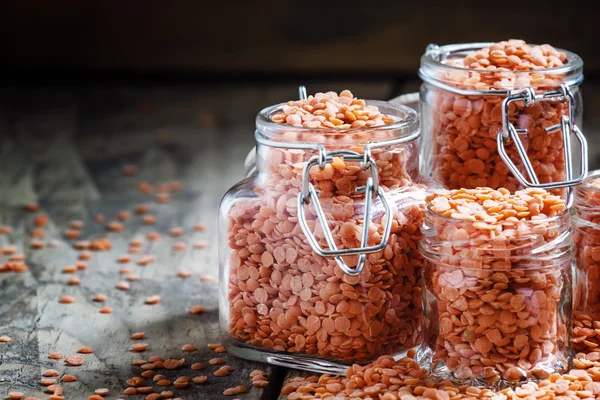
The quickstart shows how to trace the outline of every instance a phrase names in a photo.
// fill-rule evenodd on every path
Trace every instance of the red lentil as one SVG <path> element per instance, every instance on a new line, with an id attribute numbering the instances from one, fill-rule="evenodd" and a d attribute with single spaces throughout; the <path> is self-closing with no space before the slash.
<path id="1" fill-rule="evenodd" d="M 159 303 L 161 299 L 161 297 L 157 295 L 154 295 L 147 298 L 146 297 L 145 303 L 149 305 L 154 305 Z"/>
<path id="2" fill-rule="evenodd" d="M 146 236 L 149 241 L 155 241 L 159 239 L 160 238 L 160 234 L 157 232 L 150 232 L 152 233 L 148 233 L 147 236 Z"/>
<path id="3" fill-rule="evenodd" d="M 30 202 L 25 205 L 25 210 L 31 212 L 36 212 L 39 208 L 39 204 L 34 202 Z"/>
<path id="4" fill-rule="evenodd" d="M 187 249 L 187 244 L 186 242 L 178 241 L 180 242 L 175 242 L 172 246 L 173 250 L 176 251 L 182 251 L 186 249 Z"/>
<path id="5" fill-rule="evenodd" d="M 141 352 L 146 351 L 149 345 L 146 343 L 136 343 L 132 345 L 131 350 L 135 352 Z"/>
<path id="6" fill-rule="evenodd" d="M 33 229 L 30 234 L 32 238 L 43 238 L 45 237 L 45 233 L 44 229 L 38 228 L 34 229 Z"/>
<path id="7" fill-rule="evenodd" d="M 48 358 L 56 360 L 64 358 L 63 357 L 63 355 L 61 353 L 55 352 L 53 352 L 49 354 Z"/>
<path id="8" fill-rule="evenodd" d="M 59 303 L 66 304 L 70 304 L 75 302 L 75 298 L 74 297 L 69 295 L 64 295 L 66 296 L 62 296 L 59 300 Z"/>
<path id="9" fill-rule="evenodd" d="M 193 378 L 193 382 L 197 384 L 205 384 L 208 380 L 208 376 L 198 376 Z"/>
<path id="10" fill-rule="evenodd" d="M 9 392 L 8 395 L 11 400 L 19 400 L 23 398 L 24 397 L 24 393 L 20 392 Z"/>
<path id="11" fill-rule="evenodd" d="M 77 268 L 73 265 L 68 265 L 63 268 L 62 272 L 66 274 L 70 274 L 76 272 Z"/>
<path id="12" fill-rule="evenodd" d="M 143 387 L 138 387 L 137 390 L 138 393 L 142 393 L 145 394 L 153 392 L 153 388 L 149 386 L 145 386 Z"/>
<path id="13" fill-rule="evenodd" d="M 156 199 L 157 203 L 166 203 L 170 202 L 170 195 L 167 193 L 162 192 L 156 194 Z"/>
<path id="14" fill-rule="evenodd" d="M 121 171 L 123 176 L 134 176 L 138 174 L 138 168 L 136 165 L 132 164 L 127 164 L 123 166 Z"/>
<path id="15" fill-rule="evenodd" d="M 208 247 L 208 241 L 204 240 L 199 240 L 195 242 L 193 246 L 196 249 L 203 249 L 207 247 Z"/>
<path id="16" fill-rule="evenodd" d="M 33 249 L 41 249 L 45 247 L 45 243 L 42 241 L 36 240 L 32 240 L 30 243 L 30 247 Z"/>
<path id="17" fill-rule="evenodd" d="M 100 238 L 102 239 L 92 240 L 90 244 L 90 249 L 96 251 L 107 251 L 111 249 L 112 245 L 110 240 L 106 238 Z"/>
<path id="18" fill-rule="evenodd" d="M 103 307 L 99 309 L 99 313 L 104 314 L 112 314 L 113 310 L 113 308 L 106 306 Z"/>
<path id="19" fill-rule="evenodd" d="M 184 365 L 185 361 L 184 357 L 181 359 L 170 359 L 164 360 L 164 368 L 171 370 L 172 369 L 176 369 L 180 368 Z"/>
<path id="20" fill-rule="evenodd" d="M 79 285 L 80 285 L 80 279 L 77 277 L 71 277 L 67 282 L 67 284 L 72 286 Z"/>
<path id="21" fill-rule="evenodd" d="M 80 240 L 82 241 L 77 241 L 73 243 L 73 247 L 76 249 L 81 250 L 85 250 L 90 248 L 90 246 L 91 242 L 88 240 Z"/>
<path id="22" fill-rule="evenodd" d="M 171 229 L 170 228 L 169 235 L 173 237 L 178 237 L 182 236 L 184 232 L 183 228 L 179 227 L 175 227 Z"/>
<path id="23" fill-rule="evenodd" d="M 45 370 L 42 375 L 45 377 L 54 377 L 59 376 L 59 372 L 57 370 L 53 369 L 47 369 L 49 370 Z"/>
<path id="24" fill-rule="evenodd" d="M 68 356 L 65 361 L 66 361 L 66 363 L 72 366 L 81 366 L 84 362 L 84 358 L 80 356 Z"/>
<path id="25" fill-rule="evenodd" d="M 83 270 L 87 269 L 87 263 L 82 261 L 78 262 L 77 261 L 76 266 L 77 270 Z"/>
<path id="26" fill-rule="evenodd" d="M 9 337 L 9 336 L 3 335 L 5 336 L 0 336 L 0 343 L 7 343 L 12 342 L 12 338 Z"/>
<path id="27" fill-rule="evenodd" d="M 70 229 L 64 232 L 66 233 L 64 234 L 67 239 L 74 239 L 78 238 L 81 234 L 82 233 L 78 230 Z"/>
<path id="28" fill-rule="evenodd" d="M 189 313 L 192 314 L 200 314 L 206 311 L 206 308 L 202 306 L 192 306 L 191 308 L 190 306 Z"/>
<path id="29" fill-rule="evenodd" d="M 80 348 L 77 352 L 83 354 L 90 354 L 94 352 L 94 350 L 90 347 L 86 347 L 88 346 Z"/>
<path id="30" fill-rule="evenodd" d="M 127 282 L 123 281 L 116 283 L 116 287 L 117 289 L 125 291 L 130 289 L 130 284 Z"/>
<path id="31" fill-rule="evenodd" d="M 144 339 L 145 335 L 145 332 L 136 332 L 131 335 L 131 339 L 135 340 L 139 340 Z"/>
<path id="32" fill-rule="evenodd" d="M 194 370 L 201 370 L 205 368 L 204 364 L 200 363 L 194 363 L 191 365 L 191 369 Z"/>
<path id="33" fill-rule="evenodd" d="M 110 231 L 115 232 L 119 232 L 123 231 L 123 227 L 124 228 L 122 223 L 116 221 L 112 221 L 108 223 L 107 228 Z"/>
<path id="34" fill-rule="evenodd" d="M 68 382 L 66 383 L 73 382 L 74 382 L 78 380 L 78 379 L 76 376 L 68 374 L 65 374 L 61 379 L 62 382 Z"/>
<path id="35" fill-rule="evenodd" d="M 140 181 L 138 184 L 138 190 L 143 193 L 148 195 L 153 193 L 154 189 L 154 188 L 152 185 L 145 181 Z"/>
<path id="36" fill-rule="evenodd" d="M 107 300 L 107 296 L 103 294 L 97 294 L 91 299 L 95 302 L 105 302 Z"/>
<path id="37" fill-rule="evenodd" d="M 188 278 L 192 276 L 192 271 L 186 269 L 182 269 L 177 272 L 177 276 L 183 278 Z"/>
<path id="38" fill-rule="evenodd" d="M 95 220 L 97 223 L 101 223 L 105 221 L 105 218 L 103 214 L 98 214 L 95 216 Z"/>
<path id="39" fill-rule="evenodd" d="M 48 386 L 56 383 L 56 379 L 52 378 L 43 378 L 40 380 L 40 384 L 43 386 Z"/>
<path id="40" fill-rule="evenodd" d="M 155 261 L 155 256 L 151 255 L 147 255 L 140 258 L 137 263 L 140 266 L 146 266 Z"/>
<path id="41" fill-rule="evenodd" d="M 125 278 L 129 281 L 137 281 L 141 280 L 141 276 L 136 274 L 130 274 Z"/>
<path id="42" fill-rule="evenodd" d="M 197 347 L 191 344 L 186 344 L 181 347 L 182 352 L 183 351 L 189 352 L 196 351 L 197 349 Z"/>
<path id="43" fill-rule="evenodd" d="M 156 377 L 156 372 L 153 370 L 144 370 L 141 374 L 142 377 L 147 378 L 153 378 L 155 375 Z M 157 367 L 156 364 L 155 367 Z"/>
<path id="44" fill-rule="evenodd" d="M 124 210 L 117 212 L 117 219 L 119 219 L 121 221 L 125 221 L 129 220 L 130 216 L 129 212 Z"/>
<path id="45" fill-rule="evenodd" d="M 207 230 L 207 225 L 203 223 L 199 223 L 194 226 L 194 230 L 198 232 L 203 232 Z"/>
<path id="46" fill-rule="evenodd" d="M 73 220 L 69 222 L 69 227 L 72 229 L 80 230 L 84 228 L 84 222 L 80 220 Z"/>

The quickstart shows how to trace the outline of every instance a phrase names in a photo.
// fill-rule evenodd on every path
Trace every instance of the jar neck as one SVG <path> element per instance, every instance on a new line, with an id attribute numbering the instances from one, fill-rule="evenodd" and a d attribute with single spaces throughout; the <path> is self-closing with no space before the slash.
<path id="1" fill-rule="evenodd" d="M 596 184 L 595 181 L 600 182 L 600 170 L 590 172 L 584 183 L 577 186 L 575 190 L 574 210 L 577 217 L 584 221 L 596 224 L 600 223 L 600 184 Z"/>
<path id="2" fill-rule="evenodd" d="M 376 167 L 376 176 L 379 184 L 386 190 L 408 185 L 418 180 L 419 174 L 418 156 L 419 152 L 418 138 L 403 143 L 369 150 L 370 157 L 373 162 L 370 166 L 364 167 L 362 163 L 365 151 L 364 144 L 336 146 L 325 146 L 326 161 L 322 166 L 314 165 L 309 169 L 309 180 L 320 192 L 350 195 L 354 193 L 357 187 L 364 185 L 369 177 L 373 176 L 371 169 Z M 312 159 L 318 159 L 320 152 L 316 150 L 304 150 L 292 148 L 281 148 L 259 143 L 257 147 L 256 165 L 259 180 L 264 181 L 269 186 L 277 186 L 283 181 L 289 181 L 294 188 L 300 188 L 303 183 L 303 174 L 308 162 Z M 338 152 L 353 152 L 360 156 L 361 161 L 351 160 Z"/>
<path id="3" fill-rule="evenodd" d="M 568 86 L 578 86 L 583 79 L 583 61 L 577 54 L 561 49 L 555 49 L 566 54 L 567 62 L 564 66 L 553 68 L 517 71 L 488 69 L 474 69 L 457 66 L 453 66 L 457 61 L 472 52 L 492 45 L 494 43 L 467 43 L 442 46 L 430 45 L 421 59 L 419 74 L 424 81 L 435 86 L 447 87 L 448 86 L 463 89 L 481 91 L 481 95 L 491 90 L 501 92 L 530 87 L 537 90 L 556 88 L 565 82 Z"/>
<path id="4" fill-rule="evenodd" d="M 467 258 L 479 261 L 487 259 L 504 259 L 510 264 L 509 259 L 552 259 L 569 255 L 572 246 L 570 218 L 568 210 L 557 216 L 540 219 L 523 221 L 504 221 L 493 224 L 480 221 L 467 221 L 441 216 L 427 208 L 422 229 L 424 237 L 421 243 L 421 251 L 425 257 L 435 259 L 441 257 L 454 257 Z"/>

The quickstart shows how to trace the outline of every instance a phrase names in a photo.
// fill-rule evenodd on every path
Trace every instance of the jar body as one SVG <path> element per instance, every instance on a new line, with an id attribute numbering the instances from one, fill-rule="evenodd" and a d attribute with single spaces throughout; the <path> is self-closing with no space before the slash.
<path id="1" fill-rule="evenodd" d="M 571 354 L 570 346 L 572 315 L 572 241 L 569 229 L 568 213 L 554 226 L 515 226 L 515 229 L 536 233 L 532 235 L 522 235 L 517 241 L 472 239 L 466 242 L 447 242 L 436 235 L 423 238 L 422 251 L 425 255 L 424 268 L 424 338 L 417 361 L 428 366 L 434 374 L 444 378 L 463 380 L 470 383 L 490 385 L 546 378 L 552 373 L 565 371 L 569 366 Z M 474 230 L 468 230 L 469 223 L 449 227 L 446 220 L 434 229 L 465 230 L 473 235 Z"/>
<path id="2" fill-rule="evenodd" d="M 500 92 L 515 91 L 531 88 L 536 94 L 559 90 L 562 83 L 575 81 L 581 76 L 580 66 L 574 65 L 574 69 L 559 73 L 542 70 L 526 71 L 485 71 L 462 68 L 450 68 L 441 61 L 432 61 L 426 54 L 422 60 L 421 73 L 427 80 L 421 85 L 420 104 L 422 123 L 422 147 L 421 172 L 450 189 L 486 187 L 497 189 L 502 187 L 512 191 L 523 188 L 502 159 L 498 150 L 497 136 L 503 134 L 503 102 L 508 94 L 495 94 L 494 91 Z M 566 180 L 564 142 L 560 129 L 550 133 L 544 129 L 559 124 L 563 116 L 568 115 L 569 109 L 567 101 L 558 100 L 536 101 L 526 105 L 522 100 L 509 103 L 508 118 L 515 128 L 527 131 L 519 134 L 521 141 L 540 183 L 558 182 Z M 568 86 L 573 95 L 575 115 L 570 116 L 572 121 L 581 127 L 582 101 L 578 84 Z M 528 176 L 513 141 L 505 140 L 504 146 L 509 157 L 524 176 Z M 578 167 L 581 157 L 575 150 L 573 154 L 573 164 Z M 469 95 L 463 94 L 465 90 L 472 91 Z"/>
<path id="3" fill-rule="evenodd" d="M 574 229 L 574 239 L 577 244 L 575 252 L 576 266 L 576 280 L 574 296 L 574 312 L 594 316 L 600 315 L 600 188 L 594 187 L 588 183 L 600 178 L 600 171 L 592 171 L 584 183 L 576 188 L 572 221 Z"/>
<path id="4" fill-rule="evenodd" d="M 342 373 L 348 364 L 369 362 L 381 355 L 400 353 L 416 346 L 421 340 L 421 276 L 422 258 L 418 251 L 425 193 L 424 188 L 415 182 L 418 174 L 418 148 L 417 139 L 403 144 L 372 150 L 371 155 L 375 161 L 379 182 L 392 209 L 391 233 L 384 250 L 367 255 L 363 270 L 359 275 L 346 275 L 332 257 L 321 257 L 314 251 L 303 232 L 298 215 L 298 196 L 302 189 L 302 174 L 308 160 L 318 155 L 318 151 L 276 148 L 260 144 L 257 148 L 257 172 L 227 193 L 220 207 L 220 266 L 221 270 L 220 319 L 225 344 L 230 352 L 241 357 L 320 372 Z M 372 173 L 355 162 L 344 161 L 343 157 L 335 157 L 322 168 L 315 166 L 309 170 L 309 180 L 319 193 L 319 200 L 338 248 L 342 249 L 359 247 L 364 220 L 365 197 L 355 189 L 364 184 Z M 381 202 L 378 198 L 373 202 L 369 227 L 368 244 L 375 245 L 381 242 L 387 216 Z M 304 205 L 307 225 L 322 248 L 328 247 L 313 201 Z M 345 149 L 361 153 L 365 143 L 337 145 L 335 139 L 327 139 L 324 144 L 328 152 Z M 359 256 L 343 256 L 348 265 L 355 266 Z"/>

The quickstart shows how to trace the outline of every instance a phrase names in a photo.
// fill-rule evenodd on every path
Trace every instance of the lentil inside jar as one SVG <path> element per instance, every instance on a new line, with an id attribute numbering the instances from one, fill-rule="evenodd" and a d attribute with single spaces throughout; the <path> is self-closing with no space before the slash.
<path id="1" fill-rule="evenodd" d="M 429 367 L 435 375 L 488 384 L 522 381 L 533 378 L 543 379 L 568 367 L 570 358 L 572 287 L 571 265 L 572 257 L 572 240 L 568 212 L 562 199 L 541 189 L 525 189 L 512 194 L 506 189 L 477 188 L 445 191 L 432 195 L 427 206 L 420 249 L 424 257 L 424 339 L 416 359 Z"/>
<path id="2" fill-rule="evenodd" d="M 420 340 L 422 258 L 418 251 L 425 193 L 418 176 L 418 116 L 411 108 L 387 103 L 356 99 L 348 90 L 341 93 L 319 93 L 306 99 L 264 109 L 257 117 L 257 135 L 272 142 L 259 143 L 257 149 L 257 172 L 230 190 L 221 203 L 221 322 L 228 350 L 239 356 L 324 372 L 344 372 L 339 364 L 366 363 L 384 354 L 396 354 L 416 346 Z M 298 221 L 298 196 L 302 189 L 303 171 L 308 161 L 319 154 L 315 149 L 294 149 L 299 144 L 322 144 L 328 153 L 343 149 L 363 154 L 365 144 L 405 138 L 410 136 L 412 140 L 370 150 L 375 162 L 379 186 L 384 192 L 392 211 L 391 233 L 384 250 L 368 254 L 362 272 L 357 275 L 345 274 L 333 257 L 321 257 L 311 247 Z M 362 168 L 359 162 L 349 161 L 339 154 L 321 167 L 314 165 L 309 172 L 309 181 L 319 193 L 318 198 L 338 249 L 360 248 L 365 204 L 364 193 L 357 193 L 357 187 L 364 186 L 371 174 L 370 168 Z M 368 233 L 368 246 L 374 246 L 381 242 L 387 216 L 379 198 L 373 201 Z M 328 249 L 323 229 L 317 218 L 313 197 L 309 204 L 303 204 L 308 227 L 321 247 Z M 342 257 L 349 267 L 357 265 L 358 255 Z M 319 359 L 318 363 L 301 361 Z"/>
<path id="3" fill-rule="evenodd" d="M 495 95 L 494 91 L 520 90 L 530 87 L 536 94 L 559 89 L 562 83 L 567 83 L 574 97 L 575 114 L 571 121 L 581 126 L 581 95 L 577 86 L 582 78 L 583 62 L 576 54 L 546 45 L 529 45 L 521 40 L 509 40 L 491 44 L 450 45 L 429 51 L 422 57 L 420 74 L 425 81 L 421 88 L 421 105 L 423 132 L 423 156 L 421 160 L 422 174 L 431 176 L 449 189 L 488 187 L 495 189 L 503 187 L 511 191 L 521 188 L 519 181 L 514 177 L 498 152 L 497 136 L 503 134 L 502 122 L 504 94 Z M 525 104 L 522 100 L 509 103 L 509 120 L 516 129 L 527 129 L 527 134 L 518 134 L 540 183 L 564 181 L 566 177 L 564 147 L 561 130 L 547 133 L 546 128 L 559 124 L 568 111 L 567 102 L 552 99 Z M 525 176 L 523 164 L 512 140 L 504 140 L 507 155 Z M 470 90 L 480 94 L 464 95 L 454 90 Z M 573 152 L 574 165 L 578 165 L 581 155 Z"/>
<path id="4" fill-rule="evenodd" d="M 584 182 L 575 188 L 574 214 L 572 220 L 574 228 L 574 240 L 576 244 L 576 281 L 574 297 L 574 311 L 578 313 L 586 313 L 594 318 L 600 315 L 600 171 L 592 171 Z"/>

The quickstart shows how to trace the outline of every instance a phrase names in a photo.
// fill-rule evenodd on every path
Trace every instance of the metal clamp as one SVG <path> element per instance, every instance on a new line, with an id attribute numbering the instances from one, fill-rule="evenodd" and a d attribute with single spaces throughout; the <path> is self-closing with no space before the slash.
<path id="1" fill-rule="evenodd" d="M 531 87 L 513 91 L 503 100 L 502 109 L 502 131 L 497 137 L 497 144 L 499 155 L 513 174 L 523 186 L 547 189 L 571 187 L 580 183 L 585 179 L 588 170 L 587 153 L 587 142 L 580 129 L 574 124 L 573 119 L 575 112 L 573 94 L 564 82 L 559 89 L 536 94 Z M 516 101 L 524 101 L 526 106 L 531 106 L 537 101 L 561 101 L 567 103 L 568 109 L 567 115 L 563 115 L 559 124 L 545 128 L 546 132 L 551 133 L 561 130 L 564 143 L 566 180 L 557 182 L 540 183 L 521 140 L 519 134 L 527 134 L 527 129 L 516 129 L 509 119 L 509 104 Z M 577 178 L 573 178 L 573 172 L 570 134 L 573 133 L 580 143 L 581 163 L 580 167 L 581 173 Z M 530 180 L 528 181 L 508 155 L 505 148 L 505 143 L 513 141 Z M 573 191 L 569 190 L 569 197 L 571 197 Z"/>
<path id="2" fill-rule="evenodd" d="M 357 275 L 362 272 L 367 254 L 381 251 L 387 246 L 392 224 L 392 212 L 385 194 L 378 183 L 378 175 L 375 162 L 371 156 L 371 147 L 367 144 L 362 155 L 356 152 L 344 150 L 327 153 L 323 146 L 319 150 L 319 155 L 308 161 L 303 171 L 303 187 L 298 196 L 298 220 L 303 231 L 315 253 L 323 257 L 333 257 L 343 272 L 349 275 Z M 325 214 L 319 200 L 319 193 L 309 181 L 310 169 L 315 165 L 319 165 L 320 170 L 324 168 L 326 164 L 332 162 L 334 156 L 342 156 L 346 161 L 359 161 L 363 170 L 370 169 L 371 175 L 367 180 L 365 186 L 356 187 L 356 193 L 365 193 L 365 202 L 363 218 L 363 228 L 361 238 L 361 247 L 352 249 L 338 249 L 335 242 Z M 385 210 L 385 224 L 382 239 L 378 245 L 368 246 L 368 242 L 372 203 L 379 196 Z M 323 250 L 308 226 L 304 209 L 304 205 L 313 202 L 317 216 L 330 250 Z M 341 257 L 350 255 L 359 255 L 358 264 L 353 268 L 349 267 Z"/>

